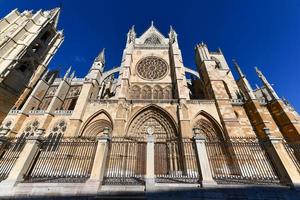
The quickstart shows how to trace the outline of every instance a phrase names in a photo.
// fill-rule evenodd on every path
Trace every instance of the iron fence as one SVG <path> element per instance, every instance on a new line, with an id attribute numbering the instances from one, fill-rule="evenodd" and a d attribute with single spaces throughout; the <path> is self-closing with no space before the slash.
<path id="1" fill-rule="evenodd" d="M 139 138 L 125 138 L 113 137 L 110 144 L 109 148 L 109 152 L 107 160 L 105 174 L 103 180 L 103 185 L 140 185 L 144 184 L 144 177 L 146 173 L 146 143 L 143 139 Z"/>
<path id="2" fill-rule="evenodd" d="M 289 143 L 285 142 L 284 145 L 285 148 L 291 158 L 297 169 L 300 174 L 300 143 Z"/>
<path id="3" fill-rule="evenodd" d="M 0 146 L 0 181 L 5 180 L 8 176 L 16 161 L 19 157 L 21 152 L 25 146 L 26 138 L 24 135 L 22 137 L 8 141 Z"/>
<path id="4" fill-rule="evenodd" d="M 269 158 L 267 154 L 258 141 L 250 139 L 237 139 L 239 140 L 225 141 L 207 141 L 206 146 L 211 169 L 213 177 L 218 183 L 234 183 L 257 184 L 279 184 L 279 180 L 276 172 L 271 163 Z"/>
<path id="5" fill-rule="evenodd" d="M 178 139 L 168 140 L 164 140 L 158 139 L 155 143 L 155 162 L 154 160 L 155 168 L 155 173 L 156 177 L 155 181 L 159 183 L 198 183 L 199 181 L 198 161 L 195 152 L 196 152 L 194 142 L 190 139 L 182 139 L 180 142 Z"/>
<path id="6" fill-rule="evenodd" d="M 59 137 L 55 139 L 49 139 L 43 142 L 39 151 L 36 156 L 34 161 L 30 169 L 27 173 L 25 177 L 25 182 L 85 182 L 90 176 L 97 146 L 97 142 L 93 140 L 78 138 L 65 138 L 61 139 Z"/>

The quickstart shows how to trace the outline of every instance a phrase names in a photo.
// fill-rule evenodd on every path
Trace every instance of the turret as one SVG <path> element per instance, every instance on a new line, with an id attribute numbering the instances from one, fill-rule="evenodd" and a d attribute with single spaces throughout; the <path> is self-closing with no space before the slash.
<path id="1" fill-rule="evenodd" d="M 102 50 L 99 54 L 95 59 L 93 64 L 86 77 L 86 79 L 91 80 L 95 80 L 96 78 L 99 82 L 102 75 L 104 69 L 105 61 L 105 49 L 102 49 Z"/>

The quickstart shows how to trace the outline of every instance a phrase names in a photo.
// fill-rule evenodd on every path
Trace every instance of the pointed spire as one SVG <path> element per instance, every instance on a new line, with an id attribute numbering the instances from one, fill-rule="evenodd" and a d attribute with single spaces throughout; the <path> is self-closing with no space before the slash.
<path id="1" fill-rule="evenodd" d="M 155 21 L 151 20 L 151 27 L 154 27 L 154 22 Z"/>
<path id="2" fill-rule="evenodd" d="M 49 69 L 47 69 L 47 71 L 43 74 L 42 79 L 43 80 L 47 79 L 46 78 L 49 73 Z"/>
<path id="3" fill-rule="evenodd" d="M 66 72 L 63 79 L 66 80 L 70 72 L 71 72 L 72 66 L 70 66 Z"/>
<path id="4" fill-rule="evenodd" d="M 94 62 L 98 62 L 102 63 L 103 66 L 105 63 L 105 48 L 102 49 L 102 50 L 96 58 Z"/>
<path id="5" fill-rule="evenodd" d="M 72 74 L 70 76 L 70 81 L 74 78 L 75 74 L 75 70 L 73 70 Z"/>
<path id="6" fill-rule="evenodd" d="M 135 27 L 133 24 L 132 26 L 128 33 L 128 43 L 135 42 L 136 35 L 135 31 Z"/>
<path id="7" fill-rule="evenodd" d="M 57 27 L 59 17 L 61 9 L 60 7 L 56 7 L 56 8 L 50 10 L 50 14 L 52 19 L 54 19 L 54 27 Z"/>
<path id="8" fill-rule="evenodd" d="M 265 76 L 263 74 L 258 68 L 259 67 L 255 67 L 256 72 L 259 78 L 260 78 L 267 90 L 270 94 L 273 99 L 279 99 L 279 98 L 275 91 L 271 85 L 267 80 Z"/>
<path id="9" fill-rule="evenodd" d="M 245 76 L 242 71 L 237 62 L 234 58 L 232 61 L 240 77 L 240 78 L 244 78 Z"/>
<path id="10" fill-rule="evenodd" d="M 221 54 L 223 54 L 221 49 L 222 48 L 218 47 L 218 52 Z"/>
<path id="11" fill-rule="evenodd" d="M 232 60 L 237 71 L 240 77 L 240 79 L 241 83 L 246 91 L 245 90 L 245 94 L 246 94 L 248 98 L 253 99 L 255 99 L 256 98 L 253 92 L 253 90 L 245 75 L 243 73 L 236 60 L 234 59 Z"/>
<path id="12" fill-rule="evenodd" d="M 53 73 L 49 79 L 48 82 L 48 84 L 52 84 L 55 78 L 56 74 L 57 73 Z"/>
<path id="13" fill-rule="evenodd" d="M 173 44 L 177 39 L 177 35 L 175 31 L 171 25 L 170 24 L 169 38 L 170 43 Z"/>

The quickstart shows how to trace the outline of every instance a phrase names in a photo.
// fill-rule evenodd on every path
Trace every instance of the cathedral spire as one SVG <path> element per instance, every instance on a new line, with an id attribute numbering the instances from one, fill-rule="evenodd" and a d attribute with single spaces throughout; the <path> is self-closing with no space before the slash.
<path id="1" fill-rule="evenodd" d="M 58 7 L 50 10 L 50 15 L 51 17 L 54 21 L 54 27 L 57 27 L 59 17 L 61 9 L 62 8 Z"/>
<path id="2" fill-rule="evenodd" d="M 172 44 L 177 41 L 177 34 L 173 28 L 174 27 L 170 26 L 169 36 L 169 40 L 171 44 Z"/>
<path id="3" fill-rule="evenodd" d="M 102 64 L 103 67 L 105 64 L 105 48 L 102 49 L 102 50 L 96 58 L 94 62 L 96 63 L 97 62 Z"/>
<path id="4" fill-rule="evenodd" d="M 263 83 L 267 90 L 270 94 L 273 99 L 279 99 L 279 98 L 275 91 L 271 85 L 267 80 L 265 76 L 263 74 L 258 68 L 259 67 L 255 67 L 256 72 L 258 76 Z"/>
<path id="5" fill-rule="evenodd" d="M 70 72 L 71 72 L 72 66 L 70 66 L 66 72 L 63 79 L 66 80 Z"/>
<path id="6" fill-rule="evenodd" d="M 42 80 L 46 80 L 46 78 L 49 73 L 49 69 L 47 69 L 47 71 L 43 74 L 42 79 Z"/>
<path id="7" fill-rule="evenodd" d="M 235 59 L 232 60 L 232 61 L 234 65 L 234 66 L 236 69 L 238 73 L 240 78 L 244 78 L 245 76 L 242 71 L 240 67 Z"/>
<path id="8" fill-rule="evenodd" d="M 134 44 L 136 36 L 135 27 L 133 24 L 132 26 L 128 33 L 127 37 L 128 39 L 127 38 L 127 43 L 132 43 L 133 42 Z"/>
<path id="9" fill-rule="evenodd" d="M 255 99 L 256 98 L 253 92 L 253 90 L 245 75 L 242 71 L 240 67 L 235 59 L 232 60 L 235 67 L 239 75 L 240 79 L 239 81 L 241 81 L 241 82 L 243 86 L 242 87 L 247 91 L 245 91 L 248 98 L 253 99 Z"/>

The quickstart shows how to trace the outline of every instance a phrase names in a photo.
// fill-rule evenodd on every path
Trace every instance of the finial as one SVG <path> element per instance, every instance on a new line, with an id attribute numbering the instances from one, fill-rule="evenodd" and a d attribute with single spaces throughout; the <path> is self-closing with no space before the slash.
<path id="1" fill-rule="evenodd" d="M 47 71 L 43 74 L 42 79 L 43 80 L 45 80 L 49 72 L 49 69 L 47 69 Z"/>
<path id="2" fill-rule="evenodd" d="M 257 85 L 259 84 L 255 84 L 257 90 L 258 90 L 261 88 Z"/>
<path id="3" fill-rule="evenodd" d="M 154 25 L 154 23 L 152 19 L 151 21 L 151 27 L 155 26 Z"/>
<path id="4" fill-rule="evenodd" d="M 222 48 L 218 47 L 218 52 L 221 54 L 223 54 L 221 49 Z"/>
<path id="5" fill-rule="evenodd" d="M 74 78 L 75 74 L 75 69 L 70 76 L 70 80 L 72 80 Z"/>
<path id="6" fill-rule="evenodd" d="M 279 98 L 272 86 L 268 81 L 261 71 L 257 68 L 259 67 L 255 67 L 256 72 L 258 76 L 261 80 L 269 93 L 273 99 L 277 99 L 278 100 Z"/>
<path id="7" fill-rule="evenodd" d="M 263 76 L 262 75 L 262 72 L 259 70 L 257 66 L 254 67 L 256 72 L 259 77 Z"/>
<path id="8" fill-rule="evenodd" d="M 55 78 L 56 74 L 54 72 L 49 79 L 48 82 L 48 84 L 52 84 Z"/>
<path id="9" fill-rule="evenodd" d="M 242 71 L 237 62 L 235 59 L 232 59 L 232 61 L 240 77 L 240 78 L 244 78 L 245 76 Z"/>
<path id="10" fill-rule="evenodd" d="M 101 62 L 104 66 L 105 62 L 105 49 L 104 47 L 98 56 L 97 56 L 94 62 Z"/>
<path id="11" fill-rule="evenodd" d="M 66 79 L 68 76 L 71 70 L 72 66 L 70 66 L 66 72 L 63 79 Z"/>

